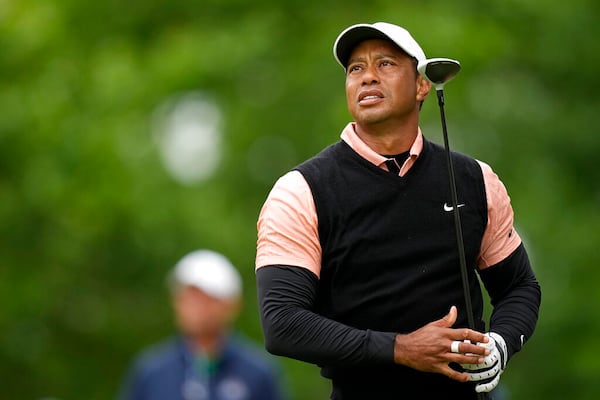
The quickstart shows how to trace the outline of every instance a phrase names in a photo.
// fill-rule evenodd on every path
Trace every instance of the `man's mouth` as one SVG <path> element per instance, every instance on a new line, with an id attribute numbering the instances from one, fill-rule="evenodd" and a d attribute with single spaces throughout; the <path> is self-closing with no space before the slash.
<path id="1" fill-rule="evenodd" d="M 358 100 L 359 104 L 370 104 L 376 102 L 384 97 L 383 94 L 378 91 L 366 91 L 360 94 Z"/>

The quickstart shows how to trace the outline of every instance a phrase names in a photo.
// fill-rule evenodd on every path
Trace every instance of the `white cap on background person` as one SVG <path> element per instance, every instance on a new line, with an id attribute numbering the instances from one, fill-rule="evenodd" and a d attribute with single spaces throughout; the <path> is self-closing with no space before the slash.
<path id="1" fill-rule="evenodd" d="M 211 250 L 201 249 L 192 252 L 184 256 L 175 266 L 171 274 L 170 279 L 171 285 L 175 287 L 179 285 L 196 287 L 208 295 L 212 297 L 225 300 L 240 297 L 242 290 L 242 282 L 239 272 L 227 258 L 221 254 Z"/>
<path id="2" fill-rule="evenodd" d="M 359 24 L 353 25 L 341 32 L 334 43 L 333 52 L 336 59 L 345 70 L 352 50 L 361 42 L 370 39 L 384 39 L 392 41 L 410 56 L 414 58 L 418 61 L 422 61 L 426 59 L 425 53 L 420 46 L 406 29 L 393 24 L 382 22 L 377 22 L 373 24 Z"/>

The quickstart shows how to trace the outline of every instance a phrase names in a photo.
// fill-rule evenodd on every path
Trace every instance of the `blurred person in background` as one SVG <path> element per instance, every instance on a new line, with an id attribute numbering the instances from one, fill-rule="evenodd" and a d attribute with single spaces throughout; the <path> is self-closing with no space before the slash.
<path id="1" fill-rule="evenodd" d="M 513 225 L 513 210 L 505 187 L 489 165 L 462 154 L 452 153 L 459 191 L 460 209 L 475 329 L 469 329 L 462 281 L 446 159 L 445 148 L 426 139 L 419 128 L 419 111 L 432 86 L 417 70 L 418 61 L 427 61 L 422 49 L 405 28 L 386 23 L 354 25 L 341 32 L 334 44 L 334 57 L 344 69 L 347 106 L 354 120 L 343 129 L 340 140 L 281 177 L 271 190 L 259 215 L 256 269 L 259 303 L 266 347 L 269 352 L 320 365 L 322 375 L 332 381 L 332 400 L 462 399 L 489 398 L 489 392 L 496 388 L 509 359 L 522 348 L 535 330 L 542 295 L 523 243 Z M 483 319 L 484 299 L 478 277 L 482 281 L 493 306 L 488 330 Z"/>
<path id="2" fill-rule="evenodd" d="M 174 312 L 179 334 L 145 350 L 136 357 L 129 370 L 119 394 L 119 400 L 279 400 L 283 398 L 278 380 L 279 374 L 269 355 L 257 346 L 231 332 L 231 327 L 241 308 L 242 282 L 239 273 L 226 257 L 210 250 L 197 250 L 186 255 L 178 262 L 168 277 Z"/>

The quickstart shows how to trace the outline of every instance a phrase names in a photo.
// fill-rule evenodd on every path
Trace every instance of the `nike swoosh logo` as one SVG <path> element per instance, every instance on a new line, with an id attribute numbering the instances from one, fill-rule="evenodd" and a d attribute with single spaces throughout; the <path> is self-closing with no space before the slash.
<path id="1" fill-rule="evenodd" d="M 445 203 L 443 207 L 445 209 L 443 210 L 449 212 L 454 210 L 452 206 Z M 459 204 L 458 203 L 457 208 L 463 207 L 465 206 L 464 202 L 463 204 Z"/>

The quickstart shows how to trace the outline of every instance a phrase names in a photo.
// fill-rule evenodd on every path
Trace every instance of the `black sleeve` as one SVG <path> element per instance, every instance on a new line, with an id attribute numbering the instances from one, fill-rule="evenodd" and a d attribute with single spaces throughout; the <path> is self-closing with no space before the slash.
<path id="1" fill-rule="evenodd" d="M 265 347 L 272 354 L 284 356 L 319 365 L 335 366 L 340 365 L 348 366 L 370 364 L 393 363 L 395 333 L 389 333 L 355 329 L 322 316 L 313 311 L 318 285 L 318 277 L 306 268 L 278 265 L 260 267 L 256 274 L 260 315 L 265 338 Z"/>
<path id="2" fill-rule="evenodd" d="M 509 257 L 495 265 L 480 271 L 481 279 L 489 295 L 493 309 L 490 321 L 490 330 L 501 335 L 506 342 L 509 358 L 521 349 L 523 345 L 532 335 L 536 326 L 541 299 L 541 289 L 532 269 L 525 248 L 522 243 Z"/>

